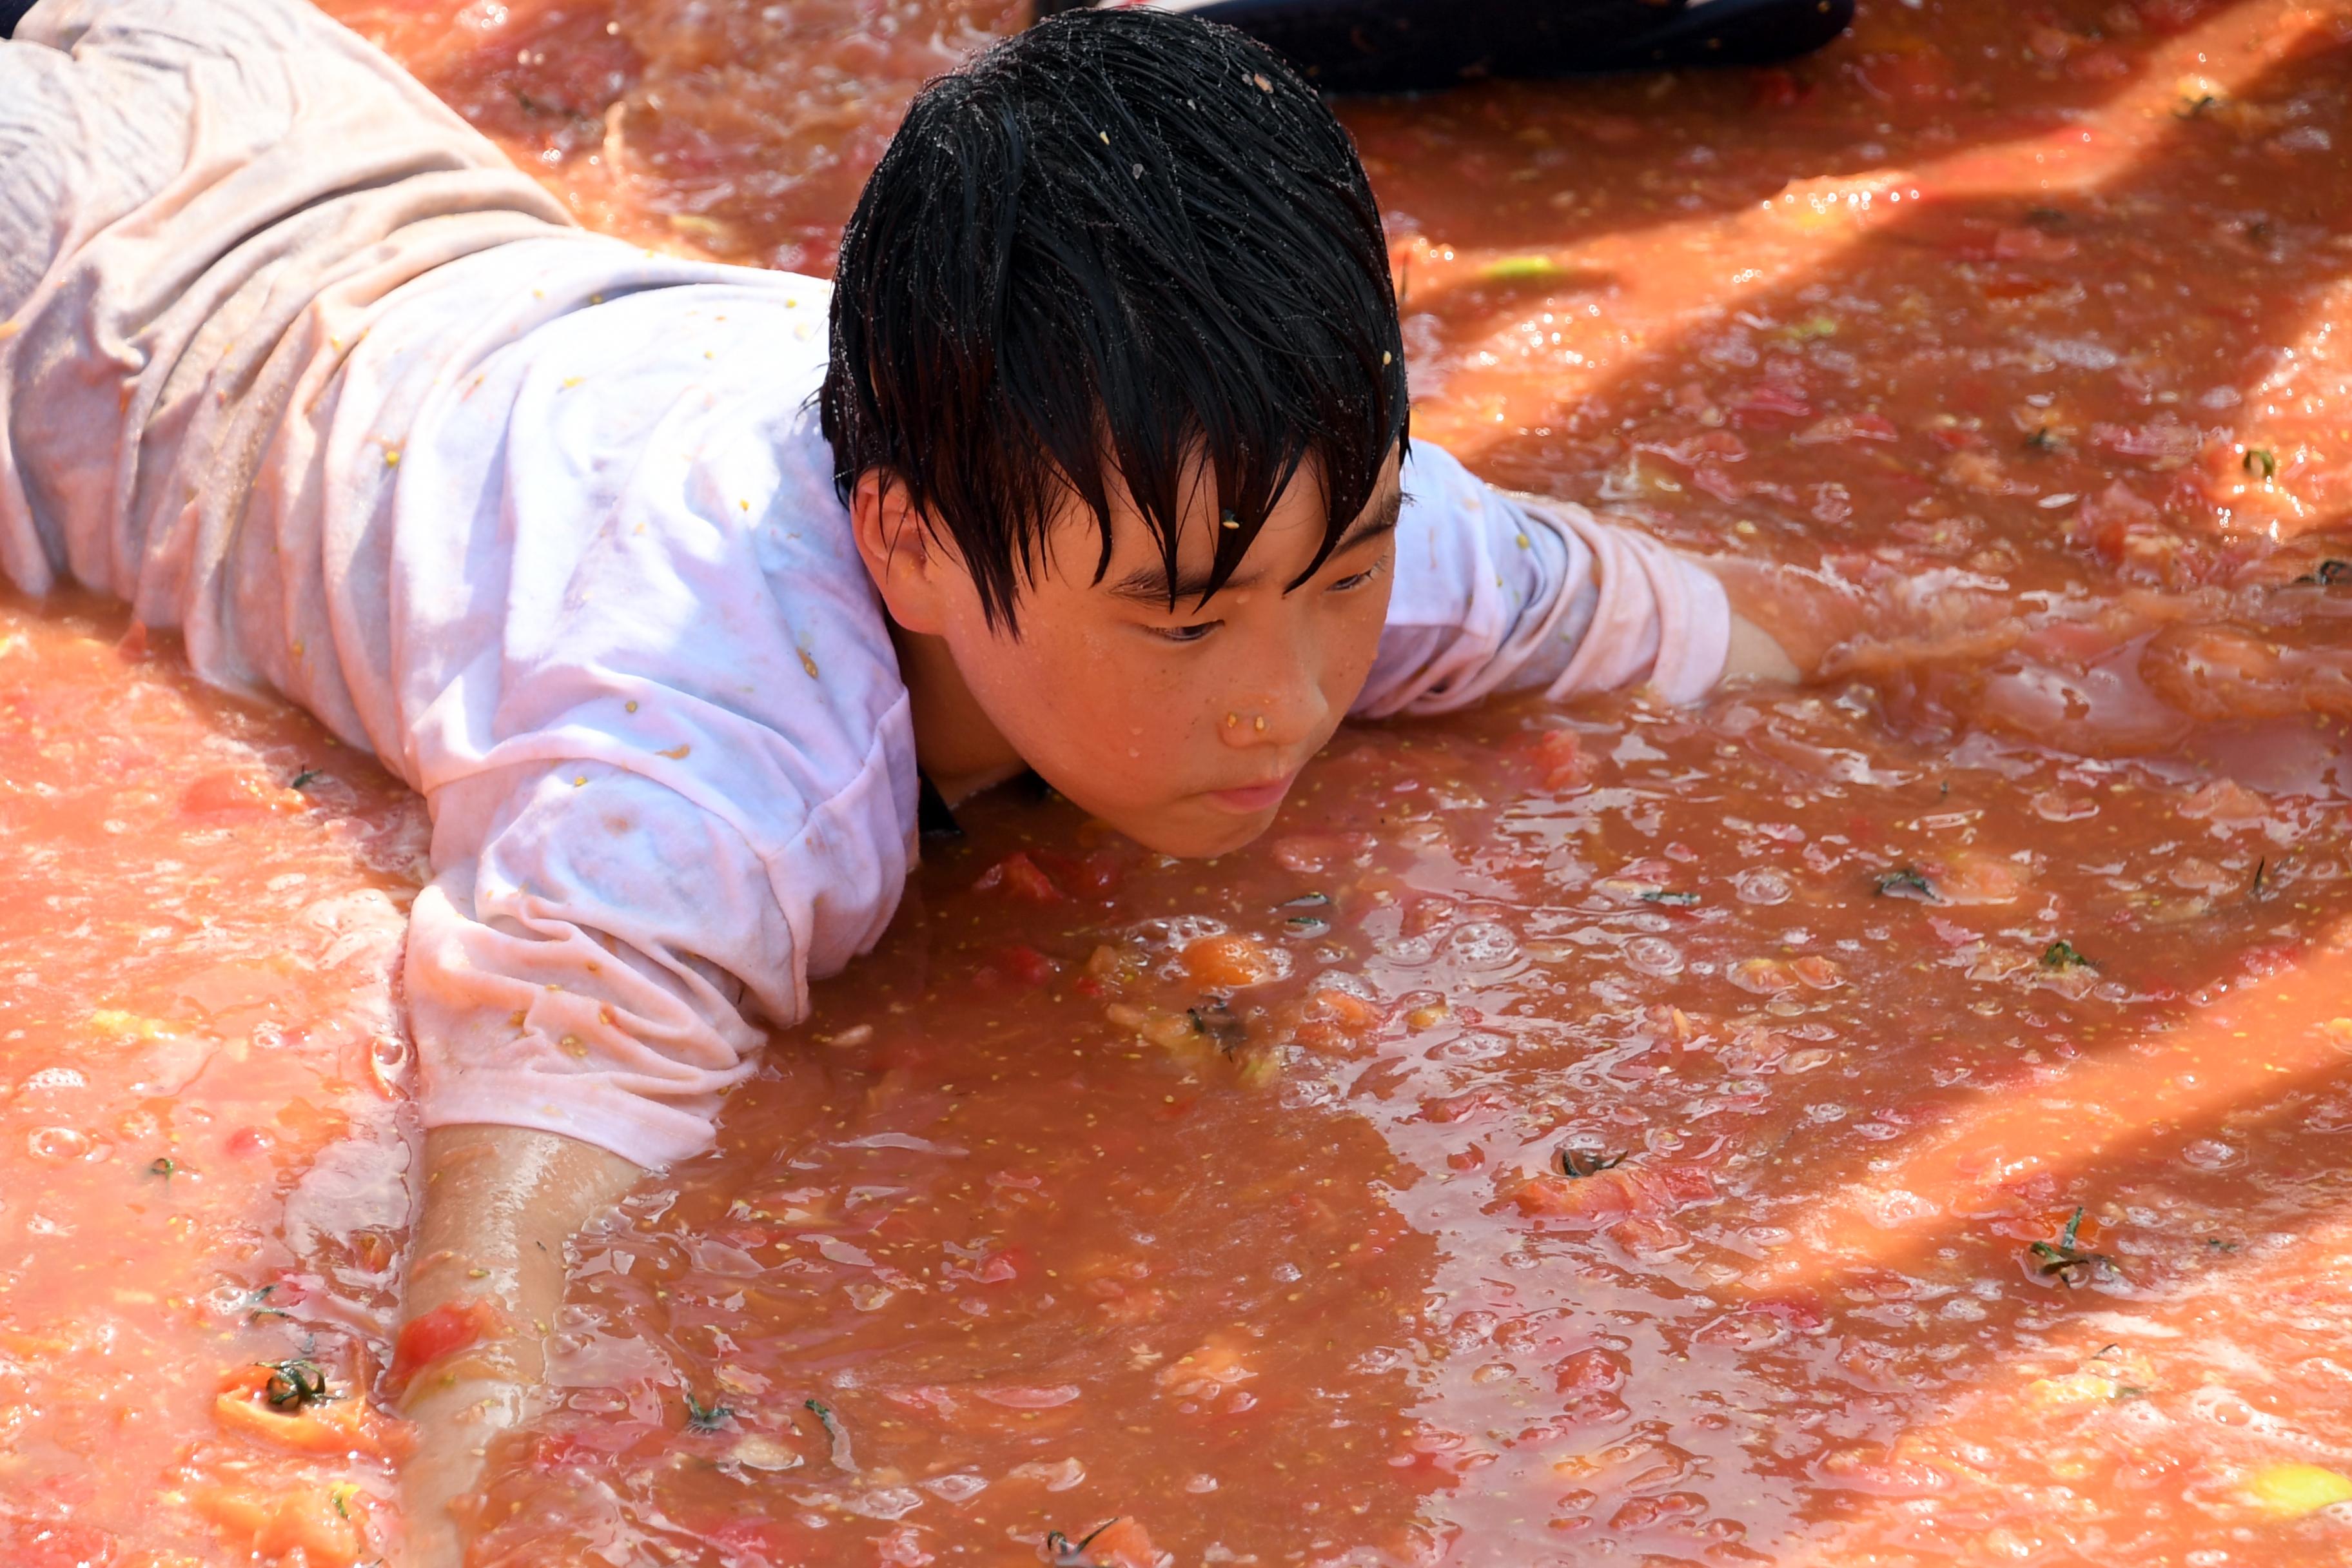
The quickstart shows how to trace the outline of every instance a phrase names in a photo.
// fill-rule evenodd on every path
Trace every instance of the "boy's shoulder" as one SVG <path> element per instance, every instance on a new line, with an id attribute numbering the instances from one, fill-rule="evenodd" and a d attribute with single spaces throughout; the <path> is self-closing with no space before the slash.
<path id="1" fill-rule="evenodd" d="M 573 530 L 593 518 L 649 507 L 731 528 L 773 523 L 835 521 L 842 512 L 814 401 L 828 367 L 831 284 L 813 278 L 672 257 L 598 236 L 520 242 L 454 264 L 388 315 L 373 336 L 397 361 L 417 403 L 416 460 L 436 465 L 471 491 L 545 496 L 570 513 Z M 408 400 L 388 387 L 387 406 Z"/>
<path id="2" fill-rule="evenodd" d="M 394 574 L 400 584 L 406 679 L 420 701 L 467 677 L 492 641 L 498 679 L 564 692 L 549 711 L 566 711 L 572 691 L 611 689 L 589 703 L 598 710 L 662 695 L 714 714 L 709 736 L 685 736 L 697 761 L 762 749 L 766 740 L 744 731 L 722 747 L 716 731 L 747 720 L 800 750 L 862 750 L 904 695 L 890 644 L 856 549 L 813 398 L 825 374 L 830 286 L 817 279 L 667 258 L 611 241 L 519 244 L 518 254 L 443 281 L 439 342 L 454 345 L 435 366 L 399 464 Z M 397 325 L 410 342 L 436 326 L 423 316 Z M 823 799 L 826 779 L 796 780 L 803 799 Z"/>

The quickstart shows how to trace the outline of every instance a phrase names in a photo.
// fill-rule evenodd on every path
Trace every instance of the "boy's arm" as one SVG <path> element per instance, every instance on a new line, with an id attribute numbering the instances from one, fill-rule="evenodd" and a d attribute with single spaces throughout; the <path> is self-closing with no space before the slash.
<path id="1" fill-rule="evenodd" d="M 497 1433 L 520 1420 L 545 1374 L 543 1343 L 564 1289 L 567 1246 L 582 1226 L 616 1202 L 644 1174 L 638 1166 L 592 1145 L 544 1131 L 494 1126 L 450 1126 L 431 1130 L 425 1139 L 423 1208 L 406 1287 L 404 1323 L 394 1375 L 410 1379 L 401 1399 L 404 1411 L 418 1426 L 418 1447 L 403 1472 L 403 1509 L 409 1538 L 408 1568 L 454 1568 L 460 1561 L 459 1534 L 448 1505 L 478 1487 L 486 1446 Z"/>
<path id="2" fill-rule="evenodd" d="M 1723 676 L 1725 679 L 1739 677 L 1793 683 L 1804 679 L 1805 673 L 1780 640 L 1743 612 L 1738 595 L 1733 592 L 1728 647 Z"/>
<path id="3" fill-rule="evenodd" d="M 1870 668 L 1986 657 L 2013 644 L 2021 632 L 2017 605 L 2003 584 L 1971 574 L 1873 562 L 1861 563 L 1854 576 L 1830 563 L 1810 568 L 1745 557 L 1716 556 L 1702 561 L 1722 584 L 1734 615 L 1731 655 L 1725 673 L 1811 680 Z"/>

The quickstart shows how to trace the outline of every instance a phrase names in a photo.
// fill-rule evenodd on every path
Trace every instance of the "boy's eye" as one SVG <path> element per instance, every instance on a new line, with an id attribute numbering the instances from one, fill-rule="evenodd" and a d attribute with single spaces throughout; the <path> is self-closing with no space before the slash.
<path id="1" fill-rule="evenodd" d="M 1336 580 L 1331 584 L 1332 591 L 1346 592 L 1368 584 L 1377 574 L 1378 568 L 1372 568 Z"/>
<path id="2" fill-rule="evenodd" d="M 1168 641 L 1180 644 L 1189 644 L 1200 641 L 1223 624 L 1220 620 L 1175 627 L 1151 628 L 1153 635 Z"/>

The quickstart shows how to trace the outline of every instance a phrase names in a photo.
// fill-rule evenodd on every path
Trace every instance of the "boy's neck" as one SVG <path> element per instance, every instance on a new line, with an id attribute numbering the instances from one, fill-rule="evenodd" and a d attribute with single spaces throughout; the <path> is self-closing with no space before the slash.
<path id="1" fill-rule="evenodd" d="M 990 720 L 969 688 L 944 639 L 907 630 L 892 622 L 890 631 L 902 678 L 908 689 L 919 768 L 949 805 L 1024 773 L 1027 764 Z"/>

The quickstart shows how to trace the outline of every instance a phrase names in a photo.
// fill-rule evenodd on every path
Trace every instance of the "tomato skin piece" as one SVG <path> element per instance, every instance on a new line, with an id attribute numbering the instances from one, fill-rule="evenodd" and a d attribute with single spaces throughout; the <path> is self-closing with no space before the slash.
<path id="1" fill-rule="evenodd" d="M 225 1377 L 214 1405 L 215 1418 L 221 1427 L 284 1451 L 331 1456 L 362 1454 L 379 1458 L 395 1458 L 405 1449 L 397 1427 L 373 1410 L 365 1399 L 354 1392 L 303 1407 L 282 1409 L 270 1406 L 266 1397 L 273 1369 L 257 1365 L 235 1369 Z"/>
<path id="2" fill-rule="evenodd" d="M 1587 1348 L 1564 1357 L 1555 1367 L 1556 1392 L 1564 1396 L 1613 1393 L 1626 1382 L 1628 1372 L 1622 1359 L 1601 1348 Z"/>
<path id="3" fill-rule="evenodd" d="M 216 1486 L 196 1493 L 192 1500 L 196 1510 L 230 1541 L 267 1562 L 296 1561 L 316 1568 L 357 1568 L 363 1544 L 354 1507 L 364 1503 L 364 1495 L 355 1490 L 340 1494 L 320 1486 L 297 1494 L 256 1496 L 241 1489 Z"/>
<path id="4" fill-rule="evenodd" d="M 1014 851 L 988 869 L 972 884 L 977 891 L 999 890 L 1017 900 L 1040 905 L 1055 905 L 1069 901 L 1066 894 L 1026 851 Z"/>
<path id="5" fill-rule="evenodd" d="M 226 1152 L 238 1157 L 251 1157 L 267 1153 L 275 1142 L 268 1131 L 256 1127 L 246 1127 L 230 1135 L 225 1142 L 224 1147 Z"/>
<path id="6" fill-rule="evenodd" d="M 1006 978 L 1024 988 L 1035 988 L 1050 984 L 1060 968 L 1051 958 L 1028 944 L 1013 943 L 998 948 L 992 956 L 992 967 Z"/>
<path id="7" fill-rule="evenodd" d="M 1058 852 L 1042 849 L 1024 852 L 1057 888 L 1080 895 L 1104 899 L 1116 892 L 1124 873 L 1115 854 L 1099 849 L 1083 858 Z"/>
<path id="8" fill-rule="evenodd" d="M 1752 106 L 1759 110 L 1780 110 L 1794 108 L 1811 95 L 1811 85 L 1801 81 L 1790 71 L 1778 67 L 1753 70 L 1750 77 Z"/>
<path id="9" fill-rule="evenodd" d="M 480 1297 L 446 1304 L 410 1320 L 400 1331 L 385 1386 L 395 1394 L 404 1392 L 417 1373 L 428 1366 L 487 1339 L 502 1337 L 506 1325 L 505 1316 L 495 1302 Z"/>
<path id="10" fill-rule="evenodd" d="M 1579 738 L 1573 731 L 1555 729 L 1543 731 L 1530 750 L 1541 785 L 1547 792 L 1557 794 L 1577 788 L 1589 780 Z"/>
<path id="11" fill-rule="evenodd" d="M 284 814 L 303 810 L 309 805 L 307 796 L 241 770 L 226 770 L 201 776 L 184 792 L 179 807 L 182 815 L 200 819 Z"/>
<path id="12" fill-rule="evenodd" d="M 1276 965 L 1267 952 L 1255 941 L 1235 933 L 1202 937 L 1184 946 L 1181 960 L 1189 980 L 1206 993 L 1224 993 L 1254 986 L 1276 976 Z"/>
<path id="13" fill-rule="evenodd" d="M 716 1549 L 727 1568 L 767 1568 L 772 1564 L 797 1563 L 814 1549 L 810 1532 L 800 1527 L 776 1520 L 730 1520 L 698 1532 L 705 1542 Z"/>
<path id="14" fill-rule="evenodd" d="M 1548 1173 L 1528 1176 L 1509 1194 L 1522 1214 L 1532 1217 L 1568 1220 L 1596 1227 L 1622 1218 L 1658 1219 L 1716 1196 L 1713 1182 L 1704 1170 L 1683 1164 L 1645 1167 L 1621 1164 L 1578 1179 Z"/>
<path id="15" fill-rule="evenodd" d="M 1083 1555 L 1097 1568 L 1156 1568 L 1160 1556 L 1143 1527 L 1131 1517 L 1121 1517 L 1096 1531 L 1088 1541 Z"/>

